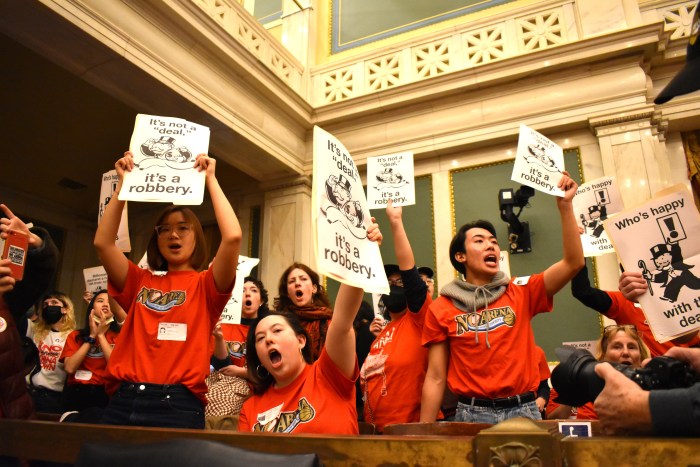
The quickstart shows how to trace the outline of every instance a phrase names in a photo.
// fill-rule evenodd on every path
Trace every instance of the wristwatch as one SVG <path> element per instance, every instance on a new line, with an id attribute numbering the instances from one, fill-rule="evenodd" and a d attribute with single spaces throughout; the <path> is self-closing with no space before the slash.
<path id="1" fill-rule="evenodd" d="M 91 344 L 91 345 L 96 343 L 96 339 L 94 337 L 88 336 L 84 339 L 85 342 Z"/>

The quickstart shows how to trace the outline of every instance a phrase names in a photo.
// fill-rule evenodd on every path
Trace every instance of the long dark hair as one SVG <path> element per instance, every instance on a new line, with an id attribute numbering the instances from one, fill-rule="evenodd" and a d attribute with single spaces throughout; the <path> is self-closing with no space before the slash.
<path id="1" fill-rule="evenodd" d="M 102 289 L 95 292 L 94 293 L 87 307 L 87 311 L 85 317 L 85 323 L 83 328 L 79 331 L 78 338 L 78 342 L 84 342 L 86 338 L 90 335 L 90 325 L 89 321 L 91 312 L 95 306 L 95 302 L 99 295 L 106 294 L 109 300 L 108 290 Z M 115 318 L 109 325 L 109 330 L 117 333 L 121 330 L 121 326 L 117 322 Z M 110 308 L 111 310 L 111 303 Z"/>
<path id="2" fill-rule="evenodd" d="M 248 332 L 246 346 L 247 351 L 246 354 L 248 373 L 248 379 L 253 387 L 254 394 L 263 394 L 275 381 L 273 377 L 262 365 L 255 346 L 255 337 L 257 326 L 261 320 L 268 316 L 275 315 L 282 316 L 292 329 L 296 336 L 304 335 L 307 340 L 301 352 L 304 360 L 308 365 L 313 363 L 311 344 L 311 340 L 307 332 L 295 314 L 287 312 L 274 311 L 270 311 L 266 316 L 258 317 L 250 327 Z"/>
<path id="3" fill-rule="evenodd" d="M 177 205 L 173 205 L 163 210 L 156 222 L 155 226 L 161 225 L 170 214 L 177 212 L 181 212 L 186 222 L 192 224 L 193 232 L 195 236 L 195 245 L 193 253 L 189 261 L 193 268 L 197 271 L 201 270 L 207 263 L 207 252 L 208 250 L 203 230 L 198 218 L 191 209 Z M 149 266 L 153 271 L 168 271 L 168 266 L 167 262 L 160 252 L 158 245 L 158 234 L 154 228 L 151 234 L 147 248 L 147 258 Z"/>
<path id="4" fill-rule="evenodd" d="M 274 300 L 274 310 L 281 311 L 289 310 L 294 305 L 292 300 L 288 295 L 287 284 L 290 273 L 295 269 L 301 269 L 309 275 L 313 285 L 316 285 L 318 291 L 313 296 L 312 301 L 315 306 L 319 307 L 325 307 L 330 308 L 330 301 L 326 293 L 325 289 L 320 283 L 320 276 L 308 266 L 302 263 L 295 262 L 286 269 L 282 274 L 278 284 L 278 295 Z"/>

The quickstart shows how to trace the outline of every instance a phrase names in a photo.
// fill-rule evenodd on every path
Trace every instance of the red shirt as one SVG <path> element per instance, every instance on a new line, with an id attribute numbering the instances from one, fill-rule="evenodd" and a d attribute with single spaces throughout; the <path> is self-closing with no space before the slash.
<path id="1" fill-rule="evenodd" d="M 327 354 L 324 347 L 318 360 L 312 364 L 306 366 L 301 374 L 290 384 L 283 388 L 270 387 L 264 394 L 251 396 L 244 404 L 239 417 L 239 431 L 244 432 L 307 433 L 326 434 L 359 434 L 355 401 L 355 384 L 359 371 L 356 364 L 353 378 L 349 379 L 343 375 Z"/>
<path id="2" fill-rule="evenodd" d="M 420 418 L 420 407 L 423 383 L 427 369 L 428 349 L 421 346 L 421 337 L 423 325 L 431 300 L 429 296 L 417 314 L 407 311 L 396 321 L 391 321 L 376 338 L 364 363 L 360 373 L 363 394 L 367 392 L 368 399 L 364 405 L 364 420 L 374 424 L 381 432 L 385 425 L 397 423 L 418 422 Z"/>
<path id="3" fill-rule="evenodd" d="M 249 326 L 244 324 L 238 324 L 222 323 L 221 328 L 226 346 L 233 365 L 241 367 L 245 367 L 246 363 L 246 342 Z"/>
<path id="4" fill-rule="evenodd" d="M 76 372 L 68 375 L 67 384 L 105 385 L 108 380 L 107 361 L 104 356 L 104 352 L 98 342 L 91 344 L 87 354 Z M 69 335 L 64 346 L 60 359 L 65 365 L 65 359 L 74 355 L 80 348 L 84 342 L 78 340 L 79 330 L 75 330 Z M 113 348 L 119 335 L 110 329 L 104 334 L 107 341 Z"/>
<path id="5" fill-rule="evenodd" d="M 117 382 L 143 382 L 157 384 L 183 384 L 206 404 L 207 387 L 204 380 L 208 374 L 211 352 L 209 346 L 212 331 L 230 296 L 230 290 L 224 294 L 217 291 L 211 269 L 202 272 L 190 271 L 174 271 L 163 274 L 154 274 L 130 262 L 124 289 L 119 291 L 109 282 L 109 293 L 129 313 L 120 333 L 119 344 L 113 349 L 107 369 Z M 115 392 L 117 384 L 108 386 L 108 392 Z"/>
<path id="6" fill-rule="evenodd" d="M 422 338 L 423 345 L 427 346 L 448 340 L 449 360 L 447 374 L 447 383 L 450 390 L 457 395 L 482 398 L 496 398 L 512 396 L 536 390 L 540 382 L 534 336 L 530 321 L 537 313 L 552 311 L 552 297 L 547 296 L 542 273 L 512 279 L 503 295 L 486 307 L 474 312 L 462 311 L 455 307 L 449 297 L 441 296 L 432 303 L 426 317 Z"/>

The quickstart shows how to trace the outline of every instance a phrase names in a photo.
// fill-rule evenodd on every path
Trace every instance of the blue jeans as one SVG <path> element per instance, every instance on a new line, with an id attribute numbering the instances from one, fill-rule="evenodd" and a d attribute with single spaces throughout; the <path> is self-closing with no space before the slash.
<path id="1" fill-rule="evenodd" d="M 143 383 L 123 383 L 113 395 L 102 417 L 101 423 L 106 424 L 157 427 L 203 429 L 205 425 L 204 404 L 191 392 L 184 385 L 158 385 Z"/>
<path id="2" fill-rule="evenodd" d="M 536 402 L 532 401 L 512 408 L 498 408 L 474 406 L 458 402 L 455 418 L 456 422 L 486 423 L 495 424 L 511 418 L 520 417 L 528 418 L 534 420 L 542 420 L 541 415 L 537 407 Z"/>

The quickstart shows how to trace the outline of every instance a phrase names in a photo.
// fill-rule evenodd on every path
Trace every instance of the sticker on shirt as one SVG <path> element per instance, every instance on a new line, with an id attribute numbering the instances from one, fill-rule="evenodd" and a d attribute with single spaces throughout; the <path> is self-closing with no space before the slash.
<path id="1" fill-rule="evenodd" d="M 186 341 L 187 333 L 187 324 L 183 323 L 159 323 L 158 328 L 158 340 L 175 341 Z"/>
<path id="2" fill-rule="evenodd" d="M 530 278 L 530 276 L 524 276 L 522 277 L 518 277 L 513 280 L 513 284 L 516 285 L 523 286 L 527 284 Z"/>
<path id="3" fill-rule="evenodd" d="M 86 370 L 77 370 L 75 373 L 75 379 L 78 380 L 83 381 L 87 381 L 91 380 L 93 372 Z"/>
<path id="4" fill-rule="evenodd" d="M 264 432 L 291 433 L 300 423 L 307 423 L 314 419 L 316 411 L 309 403 L 306 398 L 300 399 L 296 410 L 289 412 L 280 412 L 282 405 L 276 407 L 258 415 L 257 419 L 258 421 L 253 427 L 253 432 Z"/>
<path id="5" fill-rule="evenodd" d="M 7 322 L 4 318 L 0 317 L 0 333 L 4 332 L 7 328 L 8 327 Z"/>

